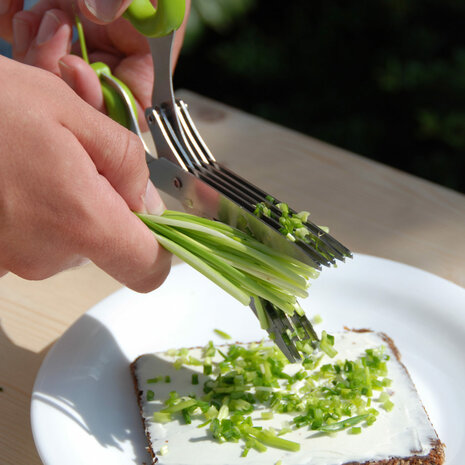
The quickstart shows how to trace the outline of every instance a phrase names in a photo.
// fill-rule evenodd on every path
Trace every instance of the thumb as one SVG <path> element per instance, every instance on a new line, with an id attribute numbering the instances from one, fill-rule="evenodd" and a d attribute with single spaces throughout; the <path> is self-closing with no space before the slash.
<path id="1" fill-rule="evenodd" d="M 95 23 L 104 24 L 111 22 L 122 15 L 122 14 L 127 8 L 131 2 L 131 0 L 79 0 L 78 3 L 81 10 L 86 17 Z"/>
<path id="2" fill-rule="evenodd" d="M 29 11 L 25 11 L 18 14 L 15 18 L 14 30 L 16 31 L 18 27 L 27 22 L 31 30 L 38 30 L 35 38 L 27 45 L 19 41 L 15 41 L 15 58 L 19 59 L 23 62 L 46 70 L 58 75 L 61 73 L 57 64 L 60 58 L 69 53 L 71 45 L 72 31 L 72 22 L 69 16 L 59 9 L 52 9 L 45 12 L 41 18 L 38 14 Z"/>

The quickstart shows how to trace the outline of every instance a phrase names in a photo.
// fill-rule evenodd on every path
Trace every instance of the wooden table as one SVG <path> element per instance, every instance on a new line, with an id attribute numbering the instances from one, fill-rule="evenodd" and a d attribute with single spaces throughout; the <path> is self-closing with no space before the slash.
<path id="1" fill-rule="evenodd" d="M 208 144 L 219 160 L 265 190 L 286 201 L 297 209 L 311 210 L 315 223 L 331 226 L 331 232 L 354 251 L 388 258 L 424 269 L 465 287 L 465 196 L 374 162 L 319 141 L 256 118 L 184 90 L 181 94 L 190 105 L 191 113 Z M 4 387 L 0 395 L 0 462 L 5 465 L 36 465 L 41 463 L 34 445 L 29 420 L 29 405 L 34 380 L 47 350 L 79 316 L 96 303 L 119 288 L 119 284 L 91 264 L 81 268 L 65 272 L 41 282 L 28 282 L 10 274 L 0 280 L 0 386 Z M 168 206 L 174 207 L 169 199 Z"/>

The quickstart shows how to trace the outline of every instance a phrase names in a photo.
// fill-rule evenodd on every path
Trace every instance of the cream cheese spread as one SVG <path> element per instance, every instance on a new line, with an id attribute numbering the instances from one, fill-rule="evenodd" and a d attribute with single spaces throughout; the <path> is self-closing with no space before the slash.
<path id="1" fill-rule="evenodd" d="M 241 458 L 242 443 L 219 443 L 208 436 L 208 428 L 196 428 L 203 421 L 194 419 L 190 425 L 180 424 L 177 420 L 164 424 L 152 422 L 152 414 L 164 407 L 163 402 L 174 389 L 181 395 L 195 394 L 200 398 L 203 394 L 203 384 L 206 379 L 202 366 L 184 366 L 177 370 L 172 366 L 173 358 L 162 353 L 142 355 L 137 361 L 135 369 L 139 390 L 143 391 L 142 398 L 142 410 L 147 432 L 150 436 L 155 454 L 167 443 L 169 452 L 158 460 L 164 465 L 267 465 L 282 460 L 283 465 L 340 465 L 350 462 L 380 461 L 395 457 L 426 456 L 438 438 L 423 407 L 413 383 L 403 365 L 398 362 L 394 354 L 380 335 L 372 332 L 357 333 L 349 331 L 335 334 L 335 347 L 339 354 L 333 359 L 326 356 L 322 363 L 334 363 L 337 359 L 354 360 L 363 355 L 366 349 L 384 345 L 390 357 L 388 364 L 388 375 L 393 384 L 388 388 L 394 407 L 389 413 L 380 408 L 376 422 L 371 426 L 362 429 L 362 433 L 357 435 L 343 431 L 330 435 L 320 433 L 304 427 L 284 435 L 286 439 L 300 443 L 301 449 L 297 452 L 288 452 L 270 447 L 264 454 L 251 449 L 246 458 Z M 272 420 L 262 420 L 260 410 L 252 414 L 255 425 L 279 429 L 293 417 L 286 414 L 275 414 Z M 171 382 L 162 381 L 150 385 L 147 380 L 158 376 L 170 376 Z M 155 399 L 149 402 L 145 399 L 147 390 L 155 391 Z M 190 349 L 189 354 L 200 359 L 201 349 Z M 192 373 L 199 373 L 199 385 L 192 385 Z M 298 365 L 287 365 L 286 370 L 297 370 Z"/>

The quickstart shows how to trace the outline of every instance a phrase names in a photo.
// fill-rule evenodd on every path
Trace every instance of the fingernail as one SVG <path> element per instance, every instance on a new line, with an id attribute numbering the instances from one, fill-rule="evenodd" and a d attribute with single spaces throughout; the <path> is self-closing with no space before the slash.
<path id="1" fill-rule="evenodd" d="M 27 50 L 31 40 L 31 29 L 29 23 L 19 18 L 13 18 L 13 32 L 14 48 L 14 52 L 21 55 L 24 54 Z"/>
<path id="2" fill-rule="evenodd" d="M 74 69 L 69 66 L 65 63 L 63 61 L 59 60 L 58 64 L 59 66 L 62 79 L 73 89 L 75 88 L 75 74 Z"/>
<path id="3" fill-rule="evenodd" d="M 144 198 L 144 203 L 147 213 L 152 214 L 158 215 L 162 214 L 165 209 L 164 204 L 158 192 L 151 181 L 149 179 L 147 186 Z"/>
<path id="4" fill-rule="evenodd" d="M 9 11 L 11 4 L 11 0 L 0 0 L 0 15 L 4 15 L 5 14 Z"/>
<path id="5" fill-rule="evenodd" d="M 92 14 L 98 19 L 104 22 L 109 22 L 114 20 L 117 13 L 121 5 L 122 0 L 85 0 L 84 2 L 88 10 Z"/>
<path id="6" fill-rule="evenodd" d="M 36 42 L 38 46 L 46 42 L 52 38 L 58 29 L 60 25 L 60 21 L 58 17 L 52 12 L 48 11 L 44 16 L 41 22 L 38 32 Z"/>

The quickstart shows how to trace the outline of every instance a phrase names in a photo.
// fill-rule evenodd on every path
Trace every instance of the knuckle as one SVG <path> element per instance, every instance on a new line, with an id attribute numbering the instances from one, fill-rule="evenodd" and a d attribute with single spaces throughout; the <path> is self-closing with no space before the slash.
<path id="1" fill-rule="evenodd" d="M 113 172 L 114 181 L 118 187 L 118 191 L 125 199 L 131 209 L 135 209 L 139 208 L 140 199 L 142 198 L 147 188 L 148 172 L 148 168 L 145 161 L 145 152 L 141 141 L 138 136 L 128 131 L 124 131 L 124 135 L 125 139 L 122 145 L 124 148 L 120 156 L 119 164 Z"/>
<path id="2" fill-rule="evenodd" d="M 118 129 L 108 136 L 106 141 L 101 141 L 100 145 L 105 157 L 105 163 L 108 173 L 118 181 L 122 181 L 129 177 L 133 178 L 147 169 L 145 162 L 145 153 L 143 145 L 138 136 L 126 129 L 119 126 Z M 115 147 L 120 149 L 115 154 Z"/>
<path id="3" fill-rule="evenodd" d="M 125 153 L 123 155 L 123 159 L 125 163 L 125 171 L 130 174 L 137 177 L 137 176 L 142 175 L 148 172 L 145 162 L 145 153 L 143 145 L 141 141 L 138 136 L 128 130 L 126 133 L 127 137 Z"/>

